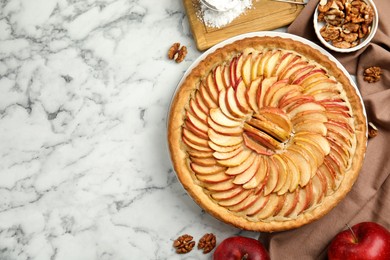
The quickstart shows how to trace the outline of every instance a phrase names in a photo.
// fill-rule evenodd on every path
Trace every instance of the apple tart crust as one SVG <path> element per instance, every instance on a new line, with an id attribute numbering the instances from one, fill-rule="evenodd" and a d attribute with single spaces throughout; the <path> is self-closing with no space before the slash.
<path id="1" fill-rule="evenodd" d="M 195 201 L 208 212 L 220 220 L 243 229 L 270 232 L 296 228 L 320 218 L 338 204 L 350 190 L 357 177 L 362 164 L 366 147 L 366 120 L 360 98 L 346 76 L 329 58 L 304 43 L 279 37 L 254 37 L 240 40 L 216 50 L 199 63 L 188 75 L 174 97 L 169 115 L 168 138 L 172 163 L 181 183 Z"/>

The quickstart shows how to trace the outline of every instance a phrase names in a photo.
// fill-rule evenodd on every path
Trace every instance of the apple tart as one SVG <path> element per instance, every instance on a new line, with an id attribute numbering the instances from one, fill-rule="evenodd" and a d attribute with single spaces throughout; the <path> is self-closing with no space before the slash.
<path id="1" fill-rule="evenodd" d="M 366 147 L 366 120 L 360 96 L 345 74 L 326 56 L 315 49 L 301 42 L 285 38 L 264 36 L 248 38 L 234 42 L 215 51 L 202 60 L 189 74 L 178 89 L 171 106 L 168 124 L 168 140 L 172 162 L 179 179 L 192 198 L 203 208 L 218 219 L 243 229 L 270 232 L 296 228 L 320 218 L 338 204 L 350 190 L 357 177 L 363 161 Z"/>

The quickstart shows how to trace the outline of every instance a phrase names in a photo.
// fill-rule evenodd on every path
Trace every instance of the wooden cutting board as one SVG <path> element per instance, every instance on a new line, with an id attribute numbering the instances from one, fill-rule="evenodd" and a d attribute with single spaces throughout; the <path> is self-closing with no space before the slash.
<path id="1" fill-rule="evenodd" d="M 184 6 L 186 10 L 193 36 L 198 50 L 203 51 L 224 40 L 237 35 L 245 33 L 258 31 L 271 30 L 290 24 L 299 14 L 303 7 L 299 5 L 277 2 L 269 0 L 253 0 L 252 8 L 248 10 L 243 14 L 238 17 L 229 24 L 221 28 L 214 28 L 208 27 L 198 18 L 197 13 L 199 9 L 199 0 L 183 0 Z"/>

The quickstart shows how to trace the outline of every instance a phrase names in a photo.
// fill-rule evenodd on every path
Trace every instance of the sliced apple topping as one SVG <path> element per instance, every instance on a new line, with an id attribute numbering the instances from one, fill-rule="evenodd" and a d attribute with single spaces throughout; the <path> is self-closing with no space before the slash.
<path id="1" fill-rule="evenodd" d="M 211 73 L 207 76 L 206 80 L 206 84 L 208 93 L 211 98 L 214 102 L 216 104 L 218 104 L 218 97 L 219 91 L 216 85 L 215 84 L 214 77 L 212 73 Z"/>
<path id="2" fill-rule="evenodd" d="M 276 187 L 279 178 L 278 169 L 272 157 L 264 158 L 267 162 L 267 163 L 269 170 L 269 175 L 268 180 L 264 188 L 264 196 L 266 196 L 273 192 Z"/>
<path id="3" fill-rule="evenodd" d="M 221 166 L 217 165 L 208 166 L 204 166 L 193 163 L 190 164 L 192 170 L 197 174 L 205 175 L 214 174 L 221 172 L 226 170 L 226 167 Z"/>
<path id="4" fill-rule="evenodd" d="M 217 133 L 229 135 L 235 135 L 233 136 L 241 135 L 243 131 L 241 127 L 237 126 L 238 127 L 229 127 L 218 124 L 215 122 L 210 118 L 208 118 L 208 123 L 209 127 L 216 131 Z"/>
<path id="5" fill-rule="evenodd" d="M 228 85 L 225 85 L 225 83 L 223 77 L 223 67 L 220 65 L 215 68 L 213 73 L 214 79 L 214 83 L 217 88 L 218 92 L 219 92 L 223 89 L 228 87 Z"/>
<path id="6" fill-rule="evenodd" d="M 222 192 L 229 191 L 238 187 L 238 186 L 232 183 L 231 179 L 226 179 L 228 180 L 216 183 L 211 183 L 203 182 L 202 184 L 204 188 L 210 191 L 218 192 Z"/>
<path id="7" fill-rule="evenodd" d="M 241 186 L 238 185 L 234 188 L 229 190 L 217 192 L 211 193 L 211 195 L 210 195 L 213 199 L 218 201 L 225 200 L 229 199 L 244 191 Z"/>
<path id="8" fill-rule="evenodd" d="M 311 110 L 320 111 L 325 111 L 325 108 L 321 105 L 317 103 L 309 101 L 307 102 L 297 103 L 297 104 L 289 108 L 287 112 L 291 116 L 289 117 L 293 117 L 298 113 L 305 111 Z"/>
<path id="9" fill-rule="evenodd" d="M 241 111 L 237 102 L 236 96 L 236 92 L 233 87 L 229 87 L 227 90 L 226 95 L 226 104 L 229 111 L 229 112 L 237 118 L 244 118 L 248 115 L 245 114 L 245 112 Z"/>
<path id="10" fill-rule="evenodd" d="M 251 68 L 251 80 L 253 81 L 257 79 L 258 77 L 259 79 L 258 71 L 258 67 L 260 60 L 261 62 L 262 56 L 264 54 L 260 53 L 254 58 L 253 59 L 253 60 Z"/>
<path id="11" fill-rule="evenodd" d="M 240 119 L 236 118 L 234 115 L 233 116 L 229 110 L 226 101 L 227 103 L 227 91 L 224 89 L 222 89 L 219 94 L 219 108 L 220 108 L 224 115 L 230 119 L 238 121 Z"/>
<path id="12" fill-rule="evenodd" d="M 183 136 L 189 141 L 194 144 L 204 147 L 209 148 L 208 144 L 208 140 L 203 138 L 199 137 L 187 129 L 186 128 L 182 128 L 183 132 Z"/>
<path id="13" fill-rule="evenodd" d="M 270 197 L 270 195 L 266 196 L 262 196 L 258 195 L 258 198 L 255 203 L 254 203 L 245 210 L 244 213 L 245 214 L 248 216 L 254 216 L 264 208 L 268 201 Z"/>
<path id="14" fill-rule="evenodd" d="M 256 219 L 261 220 L 266 219 L 274 215 L 275 212 L 279 204 L 279 196 L 273 193 L 269 195 L 269 199 L 267 203 L 256 215 Z"/>
<path id="15" fill-rule="evenodd" d="M 246 97 L 247 89 L 243 81 L 240 81 L 237 87 L 236 92 L 236 98 L 237 104 L 241 111 L 246 114 L 251 113 L 251 109 L 249 105 Z"/>
<path id="16" fill-rule="evenodd" d="M 244 172 L 245 171 L 254 164 L 257 159 L 258 161 L 258 156 L 254 153 L 251 153 L 249 157 L 239 165 L 232 167 L 231 167 L 226 170 L 226 174 L 234 176 L 234 175 L 238 175 Z M 257 163 L 257 167 L 258 166 L 258 162 Z"/>
<path id="17" fill-rule="evenodd" d="M 217 164 L 217 162 L 215 158 L 211 155 L 210 157 L 200 158 L 195 157 L 191 157 L 191 161 L 201 166 L 212 166 L 216 164 Z"/>
<path id="18" fill-rule="evenodd" d="M 320 121 L 310 120 L 304 120 L 306 121 L 302 121 L 296 124 L 294 124 L 294 128 L 295 132 L 306 132 L 317 133 L 323 136 L 326 136 L 327 130 L 327 129 L 324 123 Z"/>
<path id="19" fill-rule="evenodd" d="M 210 117 L 213 121 L 221 126 L 230 127 L 239 127 L 241 124 L 241 122 L 237 120 L 232 119 L 224 114 L 220 108 L 210 109 Z"/>
<path id="20" fill-rule="evenodd" d="M 222 160 L 218 160 L 218 162 L 219 164 L 224 166 L 231 167 L 237 166 L 243 163 L 250 155 L 252 153 L 251 150 L 244 149 L 239 153 L 233 157 L 228 159 Z"/>
<path id="21" fill-rule="evenodd" d="M 245 183 L 243 186 L 244 189 L 249 189 L 262 188 L 261 182 L 265 184 L 269 174 L 268 160 L 263 157 L 257 156 L 257 159 L 256 164 L 254 163 L 252 168 L 254 172 L 253 176 L 251 171 L 247 171 L 245 175 L 241 175 L 236 177 L 233 181 L 237 184 L 241 183 L 239 182 Z M 252 174 L 252 178 L 248 178 L 251 176 Z"/>
<path id="22" fill-rule="evenodd" d="M 213 153 L 214 158 L 218 159 L 219 160 L 226 160 L 232 158 L 244 150 L 244 148 L 240 146 L 238 148 L 230 151 L 217 151 Z M 237 147 L 235 146 L 227 146 L 227 148 L 233 147 Z M 212 142 L 210 142 L 210 146 L 212 146 Z"/>
<path id="23" fill-rule="evenodd" d="M 274 154 L 274 152 L 270 150 L 269 149 L 258 142 L 249 137 L 245 132 L 243 135 L 243 138 L 245 146 L 256 152 L 256 153 L 264 155 L 269 155 L 267 156 Z"/>
<path id="24" fill-rule="evenodd" d="M 247 103 L 248 103 L 250 107 L 255 113 L 259 111 L 259 108 L 257 102 L 257 97 L 258 89 L 259 89 L 262 78 L 257 78 L 251 82 L 249 87 L 247 91 L 245 92 L 246 94 Z"/>
<path id="25" fill-rule="evenodd" d="M 201 82 L 199 87 L 199 91 L 202 98 L 204 102 L 209 109 L 212 108 L 217 108 L 218 106 L 217 104 L 210 95 L 208 91 L 206 86 Z"/>
<path id="26" fill-rule="evenodd" d="M 244 191 L 229 199 L 223 200 L 218 202 L 219 205 L 223 207 L 230 207 L 238 204 L 248 197 L 253 191 L 249 190 L 244 190 Z"/>
<path id="27" fill-rule="evenodd" d="M 269 59 L 272 55 L 272 51 L 270 49 L 269 51 L 265 51 L 261 57 L 261 59 L 260 59 L 257 67 L 258 71 L 257 72 L 257 76 L 264 76 L 265 74 L 265 68 L 267 63 Z"/>
<path id="28" fill-rule="evenodd" d="M 249 120 L 246 121 L 247 123 L 248 124 L 255 128 L 260 130 L 270 135 L 274 138 L 281 142 L 284 142 L 288 140 L 291 133 L 287 131 L 278 125 L 276 124 L 264 117 L 259 114 L 257 114 L 257 115 Z"/>
<path id="29" fill-rule="evenodd" d="M 279 105 L 279 103 L 286 94 L 292 92 L 296 93 L 296 95 L 300 95 L 302 88 L 298 85 L 292 85 L 288 84 L 275 90 L 275 91 L 271 97 L 267 104 L 268 104 L 269 107 L 278 107 Z"/>
<path id="30" fill-rule="evenodd" d="M 320 80 L 328 79 L 328 77 L 326 74 L 325 70 L 324 70 L 320 68 L 315 68 L 309 72 L 296 78 L 293 82 L 293 84 L 297 84 L 302 86 L 305 87 L 312 83 L 317 82 Z"/>
<path id="31" fill-rule="evenodd" d="M 251 53 L 249 54 L 248 54 L 243 63 L 241 69 L 241 73 L 243 81 L 243 83 L 247 86 L 249 86 L 251 81 L 251 77 L 252 61 L 252 53 Z"/>
<path id="32" fill-rule="evenodd" d="M 197 174 L 196 177 L 198 180 L 207 183 L 220 183 L 229 180 L 231 177 L 227 175 L 222 171 L 214 174 L 209 174 L 205 175 Z"/>
<path id="33" fill-rule="evenodd" d="M 241 212 L 245 210 L 251 206 L 259 199 L 259 195 L 252 193 L 251 194 L 239 203 L 233 206 L 227 207 L 230 211 L 237 212 Z"/>
<path id="34" fill-rule="evenodd" d="M 276 187 L 274 188 L 274 192 L 276 192 L 280 195 L 284 194 L 287 190 L 289 186 L 290 183 L 287 183 L 289 177 L 288 175 L 288 171 L 286 163 L 279 154 L 274 154 L 273 157 L 275 164 L 278 170 L 278 181 Z M 284 187 L 287 187 L 284 192 L 280 190 Z"/>
<path id="35" fill-rule="evenodd" d="M 233 146 L 224 146 L 218 145 L 212 142 L 213 141 L 208 141 L 209 147 L 214 150 L 212 151 L 223 153 L 234 152 L 232 151 L 236 150 L 240 148 L 243 148 L 241 143 L 238 144 Z M 219 157 L 218 159 L 220 159 Z"/>
<path id="36" fill-rule="evenodd" d="M 244 123 L 244 131 L 247 135 L 249 137 L 260 143 L 262 145 L 272 150 L 273 151 L 280 150 L 284 148 L 284 144 L 278 141 L 269 135 L 258 129 L 252 126 L 247 123 Z"/>
<path id="37" fill-rule="evenodd" d="M 260 87 L 258 91 L 258 107 L 261 108 L 264 106 L 265 106 L 264 99 L 265 94 L 270 87 L 277 81 L 277 77 L 272 77 L 268 78 L 264 78 L 261 83 Z"/>
<path id="38" fill-rule="evenodd" d="M 264 94 L 263 103 L 264 107 L 271 106 L 271 99 L 278 90 L 287 86 L 288 84 L 288 80 L 286 79 L 282 80 L 280 80 L 275 82 L 273 85 L 268 88 Z"/>
<path id="39" fill-rule="evenodd" d="M 276 50 L 272 52 L 272 54 L 267 61 L 264 66 L 264 70 L 263 71 L 264 73 L 264 77 L 269 78 L 267 77 L 271 77 L 273 72 L 275 68 L 279 62 L 279 61 L 281 54 L 281 50 Z"/>
<path id="40" fill-rule="evenodd" d="M 256 187 L 260 182 L 257 182 L 257 179 L 254 179 L 254 177 L 257 173 L 259 170 L 260 161 L 260 157 L 256 155 L 255 159 L 251 165 L 245 170 L 241 173 L 235 176 L 233 183 L 238 184 L 244 184 L 243 187 L 245 189 L 252 189 Z"/>

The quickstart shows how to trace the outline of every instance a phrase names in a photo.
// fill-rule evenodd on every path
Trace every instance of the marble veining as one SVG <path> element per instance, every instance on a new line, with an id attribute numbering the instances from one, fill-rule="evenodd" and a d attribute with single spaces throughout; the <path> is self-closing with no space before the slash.
<path id="1" fill-rule="evenodd" d="M 82 0 L 2 0 L 0 4 L 0 238 L 0 259 L 13 260 L 38 259 L 42 260 L 137 259 L 211 259 L 211 254 L 203 255 L 198 249 L 184 256 L 177 255 L 172 246 L 173 239 L 185 233 L 192 234 L 197 241 L 204 233 L 214 232 L 219 240 L 242 232 L 215 219 L 200 209 L 183 190 L 172 169 L 166 143 L 166 117 L 170 101 L 177 84 L 185 71 L 201 53 L 196 50 L 182 2 L 170 0 Z M 165 57 L 172 42 L 180 42 L 188 47 L 189 53 L 184 62 L 176 64 Z M 246 236 L 257 237 L 258 233 L 244 232 Z"/>

